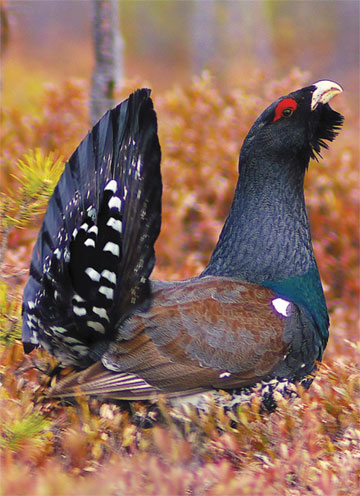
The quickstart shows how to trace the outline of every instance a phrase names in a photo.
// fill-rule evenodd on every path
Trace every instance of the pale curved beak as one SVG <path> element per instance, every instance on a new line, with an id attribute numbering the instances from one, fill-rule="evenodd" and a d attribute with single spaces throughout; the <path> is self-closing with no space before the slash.
<path id="1" fill-rule="evenodd" d="M 343 91 L 343 89 L 340 85 L 335 82 L 326 80 L 322 80 L 313 84 L 316 88 L 313 93 L 312 97 L 311 106 L 311 111 L 315 110 L 319 103 L 325 104 L 329 102 L 332 98 Z"/>

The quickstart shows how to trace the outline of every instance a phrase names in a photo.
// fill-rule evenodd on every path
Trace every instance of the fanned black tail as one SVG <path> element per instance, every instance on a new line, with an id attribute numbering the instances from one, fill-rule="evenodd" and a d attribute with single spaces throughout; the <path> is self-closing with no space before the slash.
<path id="1" fill-rule="evenodd" d="M 161 152 L 157 134 L 157 122 L 149 90 L 141 88 L 116 108 L 106 113 L 82 142 L 69 160 L 50 200 L 33 253 L 30 270 L 30 277 L 24 291 L 23 312 L 23 340 L 25 351 L 31 351 L 35 345 L 43 345 L 63 363 L 84 367 L 99 357 L 115 337 L 118 323 L 149 296 L 149 278 L 155 262 L 154 245 L 160 231 L 161 219 L 161 197 L 162 189 L 160 169 Z"/>

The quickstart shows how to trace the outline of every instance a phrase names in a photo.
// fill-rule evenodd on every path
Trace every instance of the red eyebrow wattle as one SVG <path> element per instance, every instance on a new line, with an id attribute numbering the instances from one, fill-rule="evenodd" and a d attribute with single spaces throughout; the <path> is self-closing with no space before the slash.
<path id="1" fill-rule="evenodd" d="M 283 99 L 285 100 L 280 101 L 275 110 L 275 115 L 273 121 L 274 122 L 281 118 L 283 110 L 288 108 L 294 111 L 297 107 L 297 103 L 294 99 L 290 98 Z"/>

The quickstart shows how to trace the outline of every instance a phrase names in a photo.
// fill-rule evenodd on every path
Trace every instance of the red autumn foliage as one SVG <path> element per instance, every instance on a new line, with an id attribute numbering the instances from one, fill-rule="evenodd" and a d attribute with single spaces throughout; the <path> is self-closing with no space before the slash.
<path id="1" fill-rule="evenodd" d="M 344 128 L 319 163 L 310 163 L 306 184 L 306 195 L 314 245 L 331 317 L 331 336 L 323 363 L 309 392 L 299 392 L 300 397 L 289 401 L 281 399 L 275 414 L 260 414 L 256 401 L 230 416 L 215 407 L 209 414 L 192 415 L 192 423 L 180 429 L 170 418 L 166 425 L 144 430 L 132 423 L 128 412 L 119 407 L 81 399 L 74 405 L 64 405 L 46 398 L 42 383 L 44 376 L 23 354 L 21 344 L 17 340 L 20 324 L 20 304 L 25 275 L 0 280 L 0 319 L 1 329 L 0 370 L 4 382 L 0 394 L 1 412 L 2 482 L 4 494 L 28 495 L 41 494 L 72 495 L 154 494 L 261 495 L 344 495 L 357 494 L 359 479 L 360 440 L 359 405 L 360 376 L 356 364 L 358 358 L 359 300 L 359 268 L 357 166 L 359 160 L 356 116 L 348 104 L 345 96 L 337 98 L 331 105 L 345 115 Z M 162 169 L 164 187 L 162 229 L 156 248 L 157 261 L 154 278 L 179 279 L 198 274 L 207 263 L 230 205 L 237 178 L 237 161 L 241 143 L 254 120 L 265 107 L 277 97 L 311 82 L 308 75 L 294 71 L 284 81 L 270 81 L 262 73 L 250 77 L 242 87 L 222 92 L 207 73 L 190 84 L 153 97 L 158 115 L 160 139 L 163 154 Z M 60 87 L 47 88 L 37 114 L 24 115 L 19 108 L 3 109 L 1 181 L 3 191 L 20 187 L 12 175 L 17 173 L 16 164 L 30 149 L 40 148 L 45 155 L 68 157 L 88 130 L 86 89 L 82 83 L 69 82 Z M 36 216 L 24 227 L 10 232 L 2 275 L 14 274 L 27 267 L 41 218 Z M 42 370 L 54 365 L 53 359 L 38 350 L 34 359 Z M 119 96 L 119 101 L 140 85 L 129 82 Z M 134 404 L 133 411 L 141 411 L 142 405 Z"/>

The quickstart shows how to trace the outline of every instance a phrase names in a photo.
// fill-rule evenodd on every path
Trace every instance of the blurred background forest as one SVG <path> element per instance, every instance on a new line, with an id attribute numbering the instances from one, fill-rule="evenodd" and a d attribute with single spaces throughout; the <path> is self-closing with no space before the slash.
<path id="1" fill-rule="evenodd" d="M 120 29 L 124 45 L 123 76 L 148 81 L 155 90 L 159 91 L 189 82 L 194 75 L 199 75 L 203 69 L 209 69 L 220 87 L 233 88 L 244 83 L 252 70 L 266 71 L 267 77 L 282 78 L 287 76 L 293 67 L 310 72 L 312 80 L 326 78 L 341 82 L 351 97 L 354 107 L 359 105 L 359 4 L 358 0 L 286 1 L 226 1 L 204 0 L 195 1 L 120 0 L 119 5 Z M 93 5 L 91 1 L 61 0 L 12 0 L 7 2 L 8 23 L 9 27 L 8 42 L 2 44 L 3 60 L 3 104 L 15 103 L 26 108 L 34 102 L 44 83 L 56 83 L 74 77 L 90 81 L 93 65 L 92 22 Z"/>
<path id="2" fill-rule="evenodd" d="M 118 1 L 121 45 L 116 102 L 125 98 L 137 87 L 150 86 L 158 115 L 164 189 L 162 231 L 156 246 L 155 279 L 180 279 L 199 274 L 208 261 L 231 203 L 237 178 L 237 160 L 242 141 L 259 113 L 278 97 L 321 79 L 335 80 L 345 89 L 330 105 L 345 116 L 345 126 L 318 163 L 311 163 L 306 180 L 306 197 L 314 245 L 331 318 L 330 338 L 323 363 L 310 391 L 292 402 L 280 402 L 277 412 L 261 416 L 255 403 L 229 417 L 216 409 L 201 418 L 192 417 L 193 428 L 182 435 L 175 425 L 143 431 L 130 422 L 127 413 L 108 405 L 96 406 L 80 401 L 78 406 L 66 406 L 43 398 L 44 375 L 24 357 L 20 341 L 22 293 L 43 210 L 65 162 L 91 127 L 89 115 L 91 84 L 94 66 L 93 2 L 85 0 L 0 0 L 1 20 L 0 237 L 0 372 L 4 386 L 0 390 L 0 442 L 4 495 L 112 495 L 116 494 L 273 495 L 315 496 L 358 495 L 360 447 L 359 364 L 359 107 L 360 101 L 359 0 L 247 1 L 177 0 Z M 43 371 L 55 362 L 45 352 L 32 353 Z"/>

